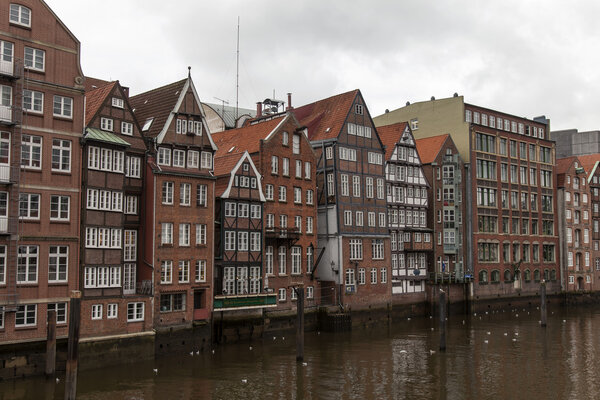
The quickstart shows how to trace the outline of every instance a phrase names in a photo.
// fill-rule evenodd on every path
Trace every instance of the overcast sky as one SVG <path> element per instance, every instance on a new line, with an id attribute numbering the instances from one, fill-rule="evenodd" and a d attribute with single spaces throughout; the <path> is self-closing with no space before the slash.
<path id="1" fill-rule="evenodd" d="M 184 78 L 189 65 L 202 102 L 219 103 L 215 98 L 227 100 L 234 106 L 236 99 L 236 40 L 238 15 L 240 22 L 239 107 L 254 108 L 257 101 L 273 97 L 286 100 L 286 92 L 293 92 L 292 104 L 297 106 L 357 88 L 362 91 L 372 116 L 401 107 L 406 103 L 452 96 L 455 91 L 464 96 L 466 102 L 530 118 L 543 114 L 550 118 L 552 130 L 572 128 L 583 130 L 600 129 L 600 28 L 597 23 L 600 7 L 598 1 L 428 1 L 343 1 L 303 0 L 299 1 L 95 0 L 45 0 L 81 42 L 83 71 L 87 76 L 118 80 L 135 94 Z"/>

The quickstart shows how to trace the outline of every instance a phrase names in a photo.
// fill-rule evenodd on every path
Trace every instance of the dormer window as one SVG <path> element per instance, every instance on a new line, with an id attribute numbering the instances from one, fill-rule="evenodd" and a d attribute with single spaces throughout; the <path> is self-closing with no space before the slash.
<path id="1" fill-rule="evenodd" d="M 10 22 L 16 24 L 21 25 L 27 27 L 31 27 L 31 10 L 24 6 L 17 4 L 10 4 Z"/>
<path id="2" fill-rule="evenodd" d="M 119 98 L 113 97 L 112 100 L 112 106 L 118 108 L 124 108 L 124 100 Z"/>
<path id="3" fill-rule="evenodd" d="M 356 104 L 355 107 L 355 113 L 358 115 L 363 115 L 363 106 L 359 104 Z"/>

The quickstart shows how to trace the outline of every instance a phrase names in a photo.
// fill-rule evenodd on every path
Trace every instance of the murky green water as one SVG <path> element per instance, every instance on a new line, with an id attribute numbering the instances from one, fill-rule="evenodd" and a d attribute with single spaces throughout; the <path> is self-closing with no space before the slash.
<path id="1" fill-rule="evenodd" d="M 600 308 L 566 309 L 552 309 L 545 329 L 539 326 L 539 311 L 535 307 L 473 316 L 463 323 L 463 316 L 454 316 L 449 320 L 446 353 L 439 353 L 439 333 L 434 319 L 424 318 L 398 321 L 391 326 L 342 334 L 306 333 L 305 365 L 296 362 L 294 336 L 279 336 L 250 344 L 216 347 L 214 353 L 161 358 L 157 360 L 102 370 L 80 372 L 77 399 L 445 399 L 600 399 Z M 64 381 L 61 375 L 58 383 L 39 378 L 0 383 L 0 399 L 63 399 Z"/>

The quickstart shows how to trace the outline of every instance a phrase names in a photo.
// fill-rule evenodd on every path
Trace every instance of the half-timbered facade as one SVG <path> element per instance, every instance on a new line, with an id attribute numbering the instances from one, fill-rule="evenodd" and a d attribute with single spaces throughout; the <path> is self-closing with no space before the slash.
<path id="1" fill-rule="evenodd" d="M 410 127 L 405 122 L 391 125 L 378 127 L 377 130 L 385 147 L 386 196 L 388 207 L 388 225 L 390 230 L 392 279 L 392 293 L 396 295 L 425 292 L 425 283 L 428 276 L 428 265 L 429 253 L 432 249 L 432 232 L 428 225 L 427 217 L 428 201 L 428 184 L 423 172 L 421 162 Z"/>
<path id="2" fill-rule="evenodd" d="M 390 262 L 390 244 L 387 217 L 387 204 L 385 196 L 384 148 L 372 121 L 364 100 L 359 90 L 355 90 L 306 105 L 293 110 L 301 124 L 307 127 L 310 141 L 317 154 L 317 200 L 319 216 L 319 256 L 315 274 L 324 282 L 322 288 L 323 298 L 344 306 L 358 308 L 389 304 L 391 299 Z M 334 292 L 336 299 L 329 299 Z"/>
<path id="3" fill-rule="evenodd" d="M 591 155 L 578 156 L 587 175 L 587 185 L 589 186 L 590 202 L 590 218 L 588 222 L 588 226 L 590 231 L 592 247 L 592 267 L 594 276 L 593 279 L 593 286 L 594 290 L 600 290 L 600 154 L 595 154 Z"/>
<path id="4" fill-rule="evenodd" d="M 0 288 L 0 342 L 42 339 L 46 337 L 47 310 L 55 310 L 57 317 L 57 336 L 67 335 L 69 294 L 78 287 L 80 174 L 80 143 L 84 121 L 83 75 L 80 65 L 80 43 L 44 2 L 36 0 L 0 2 Z"/>
<path id="5" fill-rule="evenodd" d="M 215 214 L 215 262 L 214 285 L 214 310 L 261 308 L 268 305 L 275 306 L 275 296 L 268 296 L 263 292 L 263 208 L 265 200 L 261 183 L 261 177 L 248 152 L 223 155 L 215 158 L 216 193 Z"/>
<path id="6" fill-rule="evenodd" d="M 295 307 L 295 294 L 293 287 L 303 284 L 306 291 L 305 298 L 306 307 L 317 306 L 320 302 L 317 282 L 313 275 L 315 252 L 317 246 L 315 192 L 315 155 L 309 142 L 294 115 L 288 112 L 273 115 L 263 116 L 259 113 L 257 118 L 248 123 L 243 128 L 221 132 L 215 135 L 215 140 L 219 148 L 219 155 L 248 151 L 262 177 L 262 183 L 266 202 L 264 206 L 264 243 L 263 262 L 264 268 L 263 291 L 277 295 L 277 311 L 290 310 Z"/>
<path id="7" fill-rule="evenodd" d="M 81 223 L 82 239 L 79 280 L 83 296 L 82 307 L 82 335 L 99 335 L 134 333 L 152 329 L 151 311 L 152 280 L 150 268 L 140 262 L 141 212 L 143 181 L 146 148 L 137 122 L 130 107 L 126 89 L 117 81 L 101 83 L 95 79 L 89 79 L 98 85 L 87 85 L 90 89 L 86 91 L 86 127 L 83 139 L 83 151 Z"/>
<path id="8" fill-rule="evenodd" d="M 145 175 L 145 208 L 144 221 L 146 230 L 143 260 L 154 268 L 154 327 L 161 328 L 176 325 L 189 325 L 194 321 L 204 321 L 210 318 L 212 307 L 212 277 L 214 253 L 214 197 L 213 156 L 217 148 L 207 127 L 201 105 L 192 80 L 190 75 L 186 79 L 132 97 L 131 102 L 144 135 L 149 143 L 149 158 Z"/>

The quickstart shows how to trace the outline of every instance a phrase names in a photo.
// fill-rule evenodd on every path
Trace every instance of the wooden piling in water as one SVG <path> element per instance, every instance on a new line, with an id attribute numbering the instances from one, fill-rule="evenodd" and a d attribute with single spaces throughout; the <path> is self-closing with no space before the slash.
<path id="1" fill-rule="evenodd" d="M 439 351 L 446 351 L 446 293 L 440 289 L 439 300 L 439 308 L 440 312 L 439 315 L 440 321 L 439 319 L 440 325 L 440 342 Z"/>
<path id="2" fill-rule="evenodd" d="M 542 280 L 541 285 L 540 291 L 541 299 L 541 304 L 540 308 L 541 314 L 541 325 L 542 327 L 546 327 L 547 323 L 547 311 L 546 290 L 546 284 L 545 280 Z"/>
<path id="3" fill-rule="evenodd" d="M 78 347 L 80 327 L 81 293 L 80 291 L 75 290 L 71 292 L 69 320 L 69 326 L 68 347 L 66 369 L 65 392 L 64 400 L 75 400 L 76 398 L 78 359 Z"/>
<path id="4" fill-rule="evenodd" d="M 297 312 L 296 333 L 297 361 L 303 361 L 304 357 L 304 287 L 302 283 L 295 289 L 297 296 Z"/>
<path id="5" fill-rule="evenodd" d="M 56 357 L 56 312 L 57 311 L 53 310 L 48 311 L 47 332 L 46 360 L 45 373 L 47 377 L 53 377 L 55 373 Z"/>

